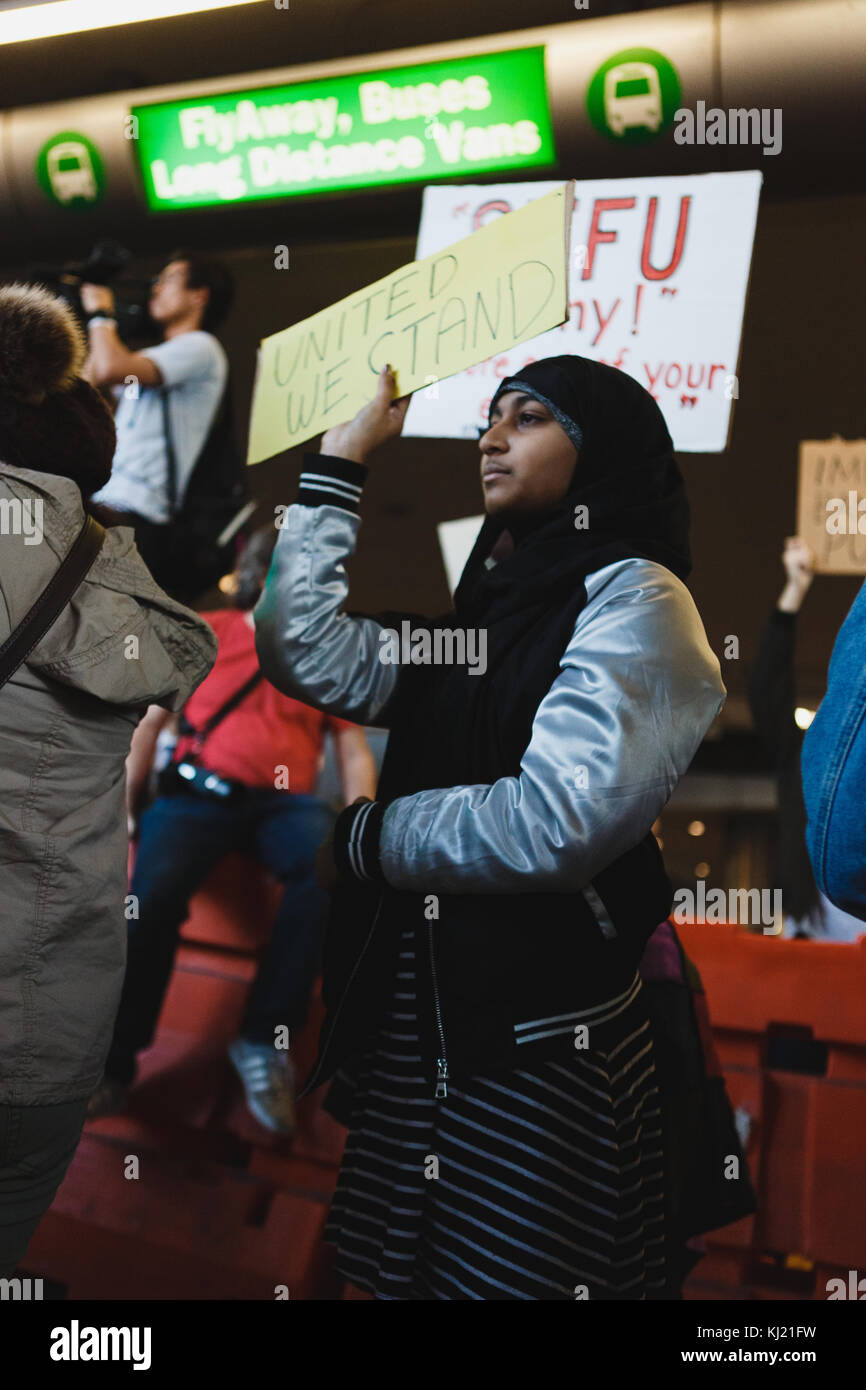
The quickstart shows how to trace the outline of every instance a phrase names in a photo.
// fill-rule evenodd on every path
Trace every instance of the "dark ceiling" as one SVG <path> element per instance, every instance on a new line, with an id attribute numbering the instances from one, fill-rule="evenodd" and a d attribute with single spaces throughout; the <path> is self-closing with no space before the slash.
<path id="1" fill-rule="evenodd" d="M 665 7 L 693 0 L 665 0 L 665 4 L 624 0 L 590 0 L 588 9 L 577 11 L 572 0 L 536 0 L 528 8 L 524 0 L 466 0 L 413 3 L 409 0 L 289 0 L 289 9 L 277 8 L 273 0 L 255 4 L 167 20 L 139 23 L 3 47 L 2 109 L 171 83 L 469 38 L 531 27 Z M 0 12 L 21 7 L 21 0 L 0 0 Z"/>

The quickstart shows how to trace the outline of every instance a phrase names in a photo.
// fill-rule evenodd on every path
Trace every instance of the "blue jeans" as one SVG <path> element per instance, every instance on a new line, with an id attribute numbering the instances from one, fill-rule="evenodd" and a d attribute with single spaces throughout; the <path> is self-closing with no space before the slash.
<path id="1" fill-rule="evenodd" d="M 188 916 L 189 901 L 217 863 L 232 850 L 259 861 L 285 885 L 270 940 L 249 995 L 239 1034 L 249 1041 L 273 1044 L 275 1027 L 285 1024 L 292 1037 L 306 1017 L 311 988 L 320 960 L 328 902 L 314 877 L 314 853 L 331 828 L 334 816 L 316 797 L 268 789 L 247 788 L 237 802 L 227 802 L 188 793 L 159 797 L 141 818 L 140 839 L 130 892 L 138 899 L 138 918 L 129 921 L 127 971 L 106 1070 L 108 1078 L 128 1085 L 135 1077 L 135 1054 L 151 1044 L 173 966 L 181 926 Z"/>
<path id="2" fill-rule="evenodd" d="M 866 921 L 866 816 L 863 809 L 866 780 L 866 586 L 864 582 L 837 637 L 829 668 L 827 692 L 805 737 L 802 752 L 802 777 L 807 816 L 807 844 L 817 886 L 836 906 Z"/>

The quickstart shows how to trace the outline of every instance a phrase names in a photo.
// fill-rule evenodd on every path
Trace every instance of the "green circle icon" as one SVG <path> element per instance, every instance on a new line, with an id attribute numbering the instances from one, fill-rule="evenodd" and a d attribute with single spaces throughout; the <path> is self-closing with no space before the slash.
<path id="1" fill-rule="evenodd" d="M 80 132 L 64 131 L 52 137 L 40 149 L 36 162 L 37 178 L 44 193 L 52 201 L 62 206 L 77 208 L 92 206 L 101 199 L 105 186 L 105 174 L 102 160 L 94 144 Z"/>
<path id="2" fill-rule="evenodd" d="M 681 100 L 681 86 L 678 74 L 672 63 L 658 50 L 637 47 L 620 51 L 606 60 L 594 73 L 587 92 L 587 108 L 590 119 L 598 131 L 610 138 L 631 143 L 642 143 L 655 137 L 672 122 Z"/>

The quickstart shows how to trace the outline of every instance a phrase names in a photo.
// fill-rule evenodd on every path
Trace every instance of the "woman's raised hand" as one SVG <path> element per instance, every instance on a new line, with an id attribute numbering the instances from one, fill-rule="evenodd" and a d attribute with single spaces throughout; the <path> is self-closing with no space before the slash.
<path id="1" fill-rule="evenodd" d="M 320 448 L 321 453 L 366 464 L 369 454 L 382 443 L 401 433 L 410 396 L 394 400 L 395 378 L 389 364 L 380 371 L 376 394 L 370 403 L 361 408 L 351 421 L 332 428 L 323 435 Z"/>

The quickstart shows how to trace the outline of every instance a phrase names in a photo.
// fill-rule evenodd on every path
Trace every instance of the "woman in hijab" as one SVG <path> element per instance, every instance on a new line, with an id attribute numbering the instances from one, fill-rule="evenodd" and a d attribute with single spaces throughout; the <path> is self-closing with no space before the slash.
<path id="1" fill-rule="evenodd" d="M 690 569 L 687 502 L 664 419 L 652 398 L 627 374 L 577 356 L 561 356 L 529 364 L 498 387 L 480 443 L 485 520 L 445 620 L 424 619 L 397 614 L 374 618 L 342 613 L 368 455 L 402 427 L 406 401 L 393 402 L 394 376 L 384 368 L 375 401 L 323 438 L 321 455 L 306 455 L 296 506 L 291 506 L 255 616 L 261 668 L 274 685 L 324 710 L 391 731 L 376 800 L 352 806 L 339 818 L 331 847 L 336 878 L 323 975 L 326 1016 L 318 1060 L 303 1093 L 347 1067 L 355 1080 L 344 1159 L 326 1233 L 345 1278 L 382 1299 L 652 1299 L 672 1296 L 673 1253 L 666 1238 L 665 1159 L 652 1032 L 638 964 L 649 937 L 671 910 L 672 893 L 651 828 L 724 700 L 720 670 L 684 581 Z"/>

